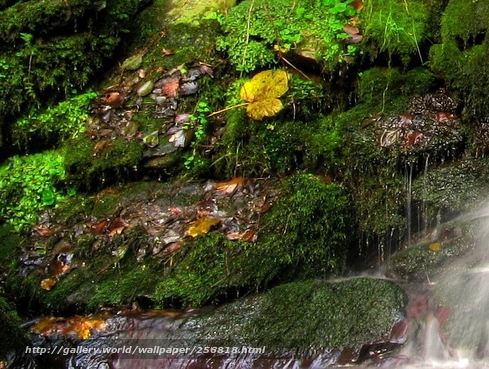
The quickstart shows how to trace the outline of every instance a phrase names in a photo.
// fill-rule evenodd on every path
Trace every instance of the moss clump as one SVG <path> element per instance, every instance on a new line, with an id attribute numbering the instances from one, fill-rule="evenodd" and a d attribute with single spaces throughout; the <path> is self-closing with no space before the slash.
<path id="1" fill-rule="evenodd" d="M 386 52 L 390 58 L 397 57 L 406 65 L 414 58 L 418 58 L 418 64 L 423 64 L 425 56 L 423 51 L 425 43 L 434 37 L 429 26 L 433 19 L 438 18 L 440 13 L 441 1 L 412 0 L 408 1 L 386 0 L 381 2 L 366 2 L 365 7 L 360 14 L 364 23 L 365 47 L 370 54 L 375 57 L 381 52 Z"/>
<path id="2" fill-rule="evenodd" d="M 8 163 L 0 167 L 0 186 L 3 190 L 0 194 L 0 218 L 8 222 L 14 226 L 17 231 L 21 231 L 32 225 L 37 219 L 38 214 L 40 210 L 48 206 L 53 206 L 66 196 L 61 185 L 65 178 L 65 172 L 63 164 L 64 158 L 58 151 L 48 151 L 41 154 L 37 154 L 28 156 L 15 156 L 9 159 Z"/>
<path id="3" fill-rule="evenodd" d="M 25 347 L 28 343 L 27 337 L 23 333 L 18 326 L 21 321 L 17 314 L 13 305 L 7 301 L 4 297 L 0 295 L 0 330 L 5 337 L 0 348 L 0 361 L 6 360 L 6 356 L 10 351 L 14 352 Z"/>
<path id="4" fill-rule="evenodd" d="M 441 24 L 442 43 L 433 46 L 430 51 L 430 55 L 432 62 L 432 69 L 444 77 L 457 95 L 465 102 L 465 110 L 468 117 L 487 117 L 489 113 L 488 92 L 486 87 L 489 82 L 489 72 L 483 68 L 489 48 L 489 43 L 487 39 L 487 25 L 489 21 L 489 4 L 483 1 L 473 1 L 451 0 L 444 12 Z"/>
<path id="5" fill-rule="evenodd" d="M 264 301 L 260 308 L 259 316 L 246 327 L 254 341 L 269 343 L 271 347 L 280 348 L 285 347 L 294 348 L 298 341 L 303 342 L 303 347 L 326 347 L 330 348 L 361 345 L 366 342 L 370 342 L 380 339 L 390 332 L 391 327 L 400 318 L 402 310 L 407 300 L 402 290 L 395 284 L 388 282 L 370 279 L 354 279 L 349 281 L 330 283 L 318 281 L 298 282 L 276 287 L 264 296 Z M 298 308 L 301 314 L 296 314 Z"/>
<path id="6" fill-rule="evenodd" d="M 221 20 L 225 36 L 218 40 L 218 49 L 226 51 L 229 55 L 230 61 L 238 71 L 249 71 L 275 63 L 279 59 L 276 51 L 284 52 L 305 49 L 309 57 L 317 58 L 328 70 L 333 70 L 358 50 L 355 45 L 345 46 L 343 42 L 348 36 L 343 30 L 343 26 L 347 23 L 347 19 L 356 13 L 354 8 L 350 6 L 345 6 L 340 10 L 334 2 L 322 2 L 282 0 L 262 0 L 256 1 L 246 0 L 241 2 L 230 10 L 228 15 Z"/>
<path id="7" fill-rule="evenodd" d="M 12 127 L 12 141 L 18 146 L 23 149 L 33 146 L 36 151 L 43 147 L 53 146 L 61 140 L 77 137 L 81 133 L 85 132 L 88 113 L 89 103 L 98 95 L 93 91 L 78 95 L 63 101 L 56 105 L 43 110 L 39 109 L 33 107 L 28 114 L 23 116 L 16 120 Z M 40 145 L 39 141 L 43 142 Z"/>
<path id="8" fill-rule="evenodd" d="M 0 12 L 0 38 L 2 42 L 0 62 L 0 94 L 3 98 L 0 104 L 1 114 L 17 114 L 21 107 L 32 107 L 72 93 L 88 84 L 95 71 L 99 70 L 112 55 L 123 34 L 129 30 L 131 20 L 137 12 L 140 2 L 136 0 L 110 1 L 101 2 L 82 0 L 76 0 L 69 3 L 60 1 L 47 2 L 29 1 L 16 2 Z"/>
<path id="9" fill-rule="evenodd" d="M 259 263 L 261 272 L 256 274 L 261 278 L 266 279 L 274 275 L 274 271 L 297 277 L 325 276 L 331 273 L 338 273 L 344 268 L 351 234 L 351 227 L 353 223 L 351 203 L 349 196 L 339 184 L 322 182 L 320 178 L 308 175 L 297 175 L 285 180 L 281 188 L 284 195 L 264 217 L 262 231 L 259 241 L 262 245 L 263 254 Z"/>
<path id="10" fill-rule="evenodd" d="M 191 319 L 189 326 L 203 327 L 200 337 L 214 339 L 218 337 L 225 342 L 245 342 L 250 345 L 266 346 L 268 354 L 283 354 L 292 350 L 300 356 L 306 356 L 319 350 L 327 350 L 346 347 L 360 347 L 366 343 L 384 339 L 389 334 L 392 327 L 402 316 L 402 312 L 407 301 L 405 293 L 395 284 L 383 280 L 365 279 L 361 278 L 338 282 L 316 281 L 310 280 L 286 284 L 273 288 L 262 295 L 242 300 L 223 307 L 211 315 Z"/>
<path id="11" fill-rule="evenodd" d="M 245 257 L 255 258 L 253 249 L 255 245 L 240 241 L 236 242 L 227 240 L 222 234 L 212 233 L 188 242 L 171 258 L 175 266 L 167 268 L 162 274 L 161 280 L 157 285 L 155 296 L 157 300 L 162 301 L 163 305 L 170 305 L 197 306 L 211 302 L 216 298 L 225 293 L 227 288 L 238 288 L 249 285 L 255 276 L 247 273 L 253 273 L 252 269 L 245 269 L 246 264 Z"/>
<path id="12" fill-rule="evenodd" d="M 141 162 L 144 148 L 141 142 L 135 140 L 128 142 L 119 137 L 113 140 L 108 140 L 96 143 L 82 137 L 78 139 L 69 140 L 64 144 L 63 149 L 65 156 L 65 165 L 69 181 L 76 187 L 92 190 L 100 188 L 111 184 L 127 182 L 130 178 L 134 178 L 138 168 Z"/>

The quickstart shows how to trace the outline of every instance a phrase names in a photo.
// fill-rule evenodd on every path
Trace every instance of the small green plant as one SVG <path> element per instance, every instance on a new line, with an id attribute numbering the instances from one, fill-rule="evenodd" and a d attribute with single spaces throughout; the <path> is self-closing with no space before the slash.
<path id="1" fill-rule="evenodd" d="M 85 131 L 85 124 L 88 117 L 88 108 L 90 103 L 97 95 L 97 93 L 90 91 L 86 93 L 77 95 L 54 106 L 43 110 L 32 108 L 30 112 L 17 120 L 14 124 L 12 129 L 14 142 L 19 146 L 26 142 L 31 134 L 36 133 L 47 137 L 54 135 L 62 139 L 74 138 Z"/>
<path id="2" fill-rule="evenodd" d="M 55 151 L 49 151 L 44 153 L 25 156 L 15 156 L 10 158 L 6 164 L 0 166 L 0 219 L 1 219 L 13 225 L 16 231 L 22 231 L 36 222 L 39 211 L 49 206 L 55 206 L 58 201 L 62 200 L 66 196 L 56 186 L 65 179 L 64 160 L 62 155 Z M 69 193 L 73 193 L 72 189 Z"/>
<path id="3" fill-rule="evenodd" d="M 257 68 L 273 64 L 284 58 L 284 53 L 303 46 L 307 49 L 313 47 L 317 58 L 324 63 L 328 69 L 334 69 L 337 64 L 343 60 L 345 55 L 350 55 L 358 49 L 354 46 L 349 48 L 345 46 L 343 40 L 349 36 L 342 30 L 350 17 L 357 14 L 357 10 L 349 4 L 354 0 L 343 1 L 339 0 L 308 1 L 304 0 L 246 0 L 231 9 L 228 16 L 220 21 L 226 35 L 218 39 L 217 48 L 228 53 L 231 63 L 235 65 L 238 71 L 249 72 Z"/>
<path id="4" fill-rule="evenodd" d="M 205 137 L 208 127 L 209 122 L 208 115 L 212 111 L 207 102 L 201 100 L 197 105 L 193 114 L 189 116 L 189 121 L 183 127 L 184 130 L 193 130 L 195 137 L 191 144 L 193 149 L 193 153 L 186 158 L 184 165 L 186 169 L 191 169 L 195 165 L 197 152 L 196 146 L 202 143 Z"/>

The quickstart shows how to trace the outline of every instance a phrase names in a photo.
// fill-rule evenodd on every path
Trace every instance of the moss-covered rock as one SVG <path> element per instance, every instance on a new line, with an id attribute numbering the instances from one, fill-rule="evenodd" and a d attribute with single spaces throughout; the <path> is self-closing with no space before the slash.
<path id="1" fill-rule="evenodd" d="M 224 342 L 244 342 L 249 345 L 257 347 L 266 346 L 269 356 L 284 355 L 292 349 L 297 357 L 305 358 L 322 350 L 329 350 L 350 347 L 358 349 L 364 344 L 372 342 L 386 340 L 393 325 L 402 318 L 404 307 L 407 301 L 405 293 L 396 285 L 386 281 L 360 278 L 339 282 L 332 282 L 316 280 L 291 283 L 278 286 L 261 295 L 248 298 L 223 307 L 208 316 L 192 319 L 181 328 L 202 327 L 203 332 L 199 332 L 200 338 L 218 340 Z"/>
<path id="2" fill-rule="evenodd" d="M 47 101 L 55 101 L 61 97 L 73 94 L 73 90 L 78 90 L 88 85 L 94 75 L 112 56 L 122 37 L 131 27 L 129 20 L 136 16 L 140 3 L 136 0 L 97 2 L 81 0 L 68 3 L 61 1 L 57 1 L 40 3 L 36 1 L 17 2 L 0 11 L 0 37 L 2 41 L 2 58 L 0 58 L 0 110 L 3 115 L 15 115 L 22 109 L 26 109 L 43 104 Z"/>
<path id="3" fill-rule="evenodd" d="M 27 337 L 19 327 L 21 321 L 15 310 L 15 307 L 4 297 L 0 295 L 0 328 L 6 338 L 3 342 L 2 347 L 0 347 L 0 361 L 5 361 L 8 353 L 17 352 L 25 348 L 28 342 Z"/>

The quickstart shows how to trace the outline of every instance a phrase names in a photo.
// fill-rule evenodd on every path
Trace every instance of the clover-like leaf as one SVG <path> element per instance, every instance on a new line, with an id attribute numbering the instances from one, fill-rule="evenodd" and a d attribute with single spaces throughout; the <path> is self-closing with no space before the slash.
<path id="1" fill-rule="evenodd" d="M 265 117 L 273 116 L 283 109 L 283 104 L 278 98 L 282 96 L 288 89 L 288 74 L 283 70 L 267 70 L 257 74 L 249 81 L 244 84 L 240 91 L 240 98 L 248 102 L 247 111 L 248 116 L 255 120 L 261 120 Z"/>

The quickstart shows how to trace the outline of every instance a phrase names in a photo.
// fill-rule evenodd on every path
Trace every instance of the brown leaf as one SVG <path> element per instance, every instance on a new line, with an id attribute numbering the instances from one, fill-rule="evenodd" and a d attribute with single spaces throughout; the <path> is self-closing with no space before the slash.
<path id="1" fill-rule="evenodd" d="M 189 228 L 186 233 L 186 235 L 194 238 L 200 235 L 203 235 L 207 233 L 214 227 L 221 223 L 221 220 L 217 218 L 209 217 L 202 217 L 193 222 Z"/>
<path id="2" fill-rule="evenodd" d="M 53 231 L 48 228 L 47 228 L 42 225 L 37 225 L 35 229 L 42 237 L 49 237 L 53 235 L 54 233 Z"/>
<path id="3" fill-rule="evenodd" d="M 108 221 L 107 220 L 103 220 L 95 224 L 91 225 L 90 229 L 91 227 L 92 234 L 97 235 L 99 235 L 103 233 L 108 223 Z"/>
<path id="4" fill-rule="evenodd" d="M 169 49 L 163 48 L 162 51 L 163 55 L 168 56 L 174 55 L 174 51 Z"/>
<path id="5" fill-rule="evenodd" d="M 360 32 L 359 28 L 349 24 L 347 24 L 343 27 L 343 31 L 349 35 L 351 36 L 358 35 Z"/>
<path id="6" fill-rule="evenodd" d="M 172 78 L 166 83 L 162 86 L 162 94 L 167 97 L 169 98 L 176 97 L 179 87 L 179 79 L 177 78 Z"/>
<path id="7" fill-rule="evenodd" d="M 359 11 L 363 9 L 364 8 L 364 4 L 362 0 L 355 0 L 348 5 L 352 6 L 356 11 Z"/>
<path id="8" fill-rule="evenodd" d="M 114 108 L 121 108 L 123 104 L 124 100 L 124 99 L 123 95 L 116 91 L 110 91 L 112 92 L 107 92 L 104 98 L 104 102 Z"/>
<path id="9" fill-rule="evenodd" d="M 245 181 L 244 177 L 235 177 L 229 181 L 225 182 L 218 182 L 216 185 L 216 189 L 219 194 L 225 195 L 229 195 L 233 193 L 239 186 L 243 185 L 244 181 Z"/>
<path id="10" fill-rule="evenodd" d="M 246 242 L 254 242 L 256 239 L 256 232 L 252 230 L 246 230 L 242 232 L 233 232 L 226 235 L 227 239 L 232 240 L 242 240 Z"/>

